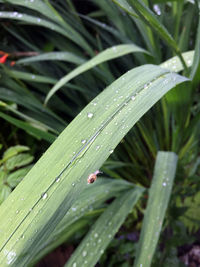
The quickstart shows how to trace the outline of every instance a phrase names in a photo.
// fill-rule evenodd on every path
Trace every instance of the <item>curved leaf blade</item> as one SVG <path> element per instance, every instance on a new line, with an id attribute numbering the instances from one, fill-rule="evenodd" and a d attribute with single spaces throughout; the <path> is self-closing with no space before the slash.
<path id="1" fill-rule="evenodd" d="M 189 79 L 153 65 L 145 65 L 127 72 L 121 77 L 114 82 L 88 105 L 82 111 L 69 125 L 55 141 L 23 180 L 2 205 L 0 208 L 0 217 L 2 218 L 0 228 L 0 265 L 6 265 L 12 254 L 12 261 L 13 266 L 25 266 L 32 260 L 30 255 L 35 255 L 38 244 L 45 241 L 70 208 L 73 202 L 79 195 L 82 190 L 87 187 L 87 178 L 89 174 L 100 168 L 100 167 L 124 136 L 131 128 L 165 93 L 178 84 L 186 81 Z M 14 219 L 10 225 L 12 218 Z"/>
<path id="2" fill-rule="evenodd" d="M 145 5 L 143 1 L 139 0 L 130 0 L 131 5 L 129 9 L 126 0 L 111 0 L 113 1 L 124 9 L 125 11 L 135 17 L 135 13 L 132 13 L 132 6 L 133 7 L 135 11 L 142 20 L 147 24 L 152 27 L 153 30 L 174 50 L 179 57 L 182 63 L 184 68 L 187 68 L 184 59 L 183 59 L 180 51 L 178 46 L 173 38 L 168 31 L 164 26 L 157 18 L 151 10 Z M 126 3 L 124 4 L 122 6 L 122 3 Z M 126 6 L 126 8 L 123 7 Z"/>
<path id="3" fill-rule="evenodd" d="M 72 79 L 82 73 L 100 64 L 109 60 L 111 60 L 127 54 L 135 52 L 139 52 L 148 53 L 148 52 L 141 48 L 133 44 L 127 44 L 123 45 L 120 45 L 114 46 L 105 50 L 94 57 L 90 60 L 80 66 L 76 68 L 58 81 L 55 85 L 49 92 L 45 100 L 46 105 L 47 103 L 52 96 L 64 85 Z"/>
<path id="4" fill-rule="evenodd" d="M 50 52 L 48 53 L 44 53 L 36 56 L 24 58 L 17 61 L 16 64 L 33 63 L 31 62 L 45 61 L 54 60 L 65 61 L 77 64 L 79 65 L 85 62 L 85 60 L 80 57 L 79 57 L 72 53 L 68 52 Z"/>
<path id="5" fill-rule="evenodd" d="M 124 221 L 128 214 L 132 209 L 145 189 L 137 187 L 135 189 L 129 190 L 113 201 L 105 211 L 98 219 L 95 223 L 92 228 L 86 236 L 82 241 L 76 250 L 72 255 L 69 260 L 65 266 L 66 267 L 77 266 L 82 266 L 83 262 L 85 267 L 89 267 L 94 266 L 100 258 L 104 252 L 104 251 L 113 238 Z"/>

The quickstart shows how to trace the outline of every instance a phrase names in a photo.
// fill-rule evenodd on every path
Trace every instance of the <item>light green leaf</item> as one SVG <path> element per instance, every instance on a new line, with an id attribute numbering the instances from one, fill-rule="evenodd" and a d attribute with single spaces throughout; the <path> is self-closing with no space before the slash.
<path id="1" fill-rule="evenodd" d="M 148 52 L 141 48 L 133 44 L 127 44 L 123 45 L 120 45 L 114 46 L 105 50 L 94 57 L 90 60 L 78 67 L 69 73 L 57 82 L 53 88 L 50 91 L 47 96 L 45 100 L 46 104 L 49 100 L 56 92 L 58 90 L 64 85 L 72 79 L 82 73 L 88 70 L 93 68 L 101 63 L 105 62 L 109 60 L 114 59 L 127 54 L 135 52 L 139 52 L 148 53 Z"/>
<path id="2" fill-rule="evenodd" d="M 157 66 L 151 65 L 144 65 L 127 72 L 108 87 L 89 104 L 81 112 L 68 126 L 56 140 L 2 205 L 0 209 L 0 218 L 2 218 L 0 228 L 1 233 L 0 238 L 0 265 L 4 266 L 8 261 L 12 252 L 12 259 L 11 261 L 13 266 L 27 266 L 30 262 L 37 249 L 37 245 L 45 241 L 61 220 L 70 208 L 75 199 L 77 199 L 82 191 L 88 186 L 87 181 L 88 175 L 99 169 L 112 152 L 124 136 L 132 127 L 165 93 L 178 84 L 188 80 L 184 77 L 170 72 Z M 11 218 L 14 218 L 12 224 L 9 223 Z M 25 201 L 20 201 L 22 197 Z"/>
<path id="3" fill-rule="evenodd" d="M 98 219 L 95 223 L 92 228 L 86 236 L 82 241 L 76 250 L 72 255 L 66 265 L 66 267 L 79 266 L 83 265 L 87 267 L 95 266 L 95 265 L 100 258 L 118 230 L 121 225 L 124 221 L 128 214 L 132 209 L 141 195 L 144 190 L 143 188 L 136 187 L 135 189 L 129 190 L 113 201 L 105 211 Z"/>
<path id="4" fill-rule="evenodd" d="M 58 81 L 57 80 L 50 77 L 46 77 L 41 75 L 37 75 L 32 73 L 30 73 L 19 71 L 9 70 L 7 69 L 6 71 L 11 77 L 24 80 L 34 82 L 45 83 L 50 84 L 54 84 Z"/>
<path id="5" fill-rule="evenodd" d="M 180 60 L 177 56 L 175 56 L 166 61 L 161 64 L 160 63 L 160 68 L 161 67 L 165 68 L 174 72 L 179 72 L 183 70 L 183 66 Z M 193 63 L 194 55 L 194 51 L 188 51 L 183 53 L 182 54 L 182 55 L 187 65 L 187 67 L 191 67 Z"/>
<path id="6" fill-rule="evenodd" d="M 136 253 L 136 257 L 134 265 L 136 267 L 146 267 L 151 266 L 151 262 L 154 254 L 162 227 L 162 225 L 165 214 L 168 205 L 176 170 L 178 156 L 172 152 L 167 152 L 159 151 L 157 156 L 156 161 L 152 183 L 149 194 L 149 200 L 148 198 L 147 208 L 142 226 L 142 231 L 140 237 L 138 248 Z"/>
<path id="7" fill-rule="evenodd" d="M 19 154 L 15 156 L 14 156 L 6 161 L 5 166 L 6 164 L 6 169 L 9 170 L 13 170 L 13 169 L 21 167 L 26 165 L 32 162 L 34 157 L 31 155 L 27 153 L 22 153 L 20 154 Z"/>
<path id="8" fill-rule="evenodd" d="M 8 197 L 11 192 L 11 188 L 10 188 L 6 185 L 0 185 L 0 206 L 2 204 L 4 200 Z"/>
<path id="9" fill-rule="evenodd" d="M 4 162 L 8 160 L 10 158 L 20 153 L 30 150 L 30 148 L 26 146 L 18 145 L 16 146 L 11 147 L 4 152 L 3 159 Z"/>
<path id="10" fill-rule="evenodd" d="M 48 53 L 44 53 L 37 56 L 29 57 L 22 59 L 19 60 L 15 63 L 17 64 L 21 64 L 34 62 L 41 61 L 50 60 L 54 60 L 65 61 L 73 63 L 80 65 L 80 64 L 84 63 L 85 60 L 80 57 L 77 56 L 72 53 L 68 52 L 50 52 Z"/>
<path id="11" fill-rule="evenodd" d="M 66 231 L 68 232 L 73 227 L 75 222 L 84 216 L 85 219 L 88 215 L 93 213 L 96 208 L 100 207 L 100 205 L 104 204 L 106 200 L 110 199 L 119 195 L 126 191 L 134 188 L 133 184 L 129 183 L 124 180 L 119 180 L 104 178 L 99 177 L 92 187 L 88 186 L 81 194 L 78 200 L 75 201 L 69 210 L 59 224 L 58 224 L 53 232 L 45 242 L 39 244 L 38 249 L 35 255 L 33 262 L 37 263 L 37 260 L 49 252 L 53 248 L 55 248 L 61 244 L 66 240 Z"/>
<path id="12" fill-rule="evenodd" d="M 6 181 L 9 185 L 12 188 L 16 187 L 26 175 L 30 170 L 33 167 L 31 166 L 27 166 L 29 167 L 22 168 L 12 173 L 7 176 Z"/>

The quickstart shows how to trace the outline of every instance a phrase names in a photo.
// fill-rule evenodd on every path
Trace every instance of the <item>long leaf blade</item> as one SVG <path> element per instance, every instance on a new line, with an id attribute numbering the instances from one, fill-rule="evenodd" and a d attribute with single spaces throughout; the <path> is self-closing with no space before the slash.
<path id="1" fill-rule="evenodd" d="M 106 210 L 95 223 L 93 227 L 80 244 L 65 266 L 65 267 L 69 267 L 82 266 L 83 262 L 86 267 L 96 266 L 95 265 L 101 256 L 108 245 L 111 241 L 128 214 L 136 203 L 140 196 L 144 190 L 143 188 L 136 188 L 133 190 L 129 190 L 116 199 Z"/>
<path id="2" fill-rule="evenodd" d="M 177 163 L 177 155 L 172 152 L 166 152 L 160 151 L 157 156 L 156 161 L 152 183 L 149 194 L 147 208 L 142 226 L 142 230 L 136 255 L 136 258 L 134 266 L 137 267 L 147 267 L 151 265 L 152 258 L 157 244 L 162 226 L 163 221 L 168 204 L 171 193 L 173 183 L 175 175 Z"/>
<path id="3" fill-rule="evenodd" d="M 46 98 L 45 103 L 47 103 L 52 96 L 64 85 L 72 79 L 78 75 L 100 64 L 109 60 L 114 59 L 127 54 L 135 52 L 139 52 L 148 53 L 148 52 L 141 48 L 133 44 L 126 44 L 124 45 L 120 45 L 114 46 L 105 50 L 90 60 L 75 69 L 69 73 L 57 82 L 53 88 L 51 89 Z"/>
<path id="4" fill-rule="evenodd" d="M 69 209 L 74 200 L 87 185 L 87 178 L 89 174 L 100 168 L 100 167 L 123 137 L 131 128 L 145 113 L 151 107 L 168 91 L 178 84 L 187 81 L 185 77 L 172 73 L 157 66 L 151 65 L 145 65 L 129 71 L 113 83 L 90 103 L 70 124 L 56 140 L 23 180 L 2 205 L 0 208 L 0 216 L 2 218 L 0 229 L 0 242 L 1 246 L 0 251 L 0 264 L 6 264 L 11 254 L 13 255 L 12 262 L 13 266 L 25 266 L 31 261 L 31 255 L 34 255 L 38 243 L 44 242 Z M 9 221 L 15 218 L 11 225 Z"/>

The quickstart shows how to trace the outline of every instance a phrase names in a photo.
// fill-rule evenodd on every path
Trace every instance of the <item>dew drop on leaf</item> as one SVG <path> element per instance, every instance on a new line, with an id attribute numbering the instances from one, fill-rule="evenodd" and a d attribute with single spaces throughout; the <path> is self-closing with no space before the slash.
<path id="1" fill-rule="evenodd" d="M 96 239 L 98 237 L 98 233 L 95 233 L 94 236 Z"/>
<path id="2" fill-rule="evenodd" d="M 93 113 L 89 112 L 87 115 L 88 118 L 92 118 L 93 117 Z"/>
<path id="3" fill-rule="evenodd" d="M 83 251 L 82 254 L 83 258 L 84 257 L 87 255 L 87 251 Z"/>
<path id="4" fill-rule="evenodd" d="M 43 193 L 42 195 L 42 199 L 46 199 L 48 197 L 47 193 Z"/>

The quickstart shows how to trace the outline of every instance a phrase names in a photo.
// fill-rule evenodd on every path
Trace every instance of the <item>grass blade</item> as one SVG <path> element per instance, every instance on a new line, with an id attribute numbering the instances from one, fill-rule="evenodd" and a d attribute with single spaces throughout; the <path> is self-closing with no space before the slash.
<path id="1" fill-rule="evenodd" d="M 137 267 L 146 267 L 151 266 L 151 262 L 153 257 L 154 252 L 156 248 L 162 226 L 163 221 L 168 204 L 176 171 L 177 159 L 178 159 L 176 154 L 172 152 L 166 152 L 160 151 L 157 156 L 156 161 L 152 183 L 149 194 L 149 200 L 148 198 L 147 208 L 142 226 L 142 231 L 140 236 L 139 245 L 137 250 L 135 263 L 134 266 Z"/>
<path id="2" fill-rule="evenodd" d="M 183 66 L 180 60 L 177 56 L 176 56 L 169 59 L 161 64 L 160 63 L 160 67 L 162 67 L 172 71 L 173 72 L 178 72 L 183 71 Z M 182 53 L 182 55 L 186 63 L 188 68 L 192 66 L 194 58 L 194 51 L 190 51 Z"/>
<path id="3" fill-rule="evenodd" d="M 100 258 L 106 248 L 111 241 L 121 225 L 124 221 L 128 214 L 132 209 L 141 195 L 144 190 L 143 188 L 136 188 L 128 191 L 123 194 L 114 201 L 99 218 L 95 223 L 92 228 L 87 235 L 80 244 L 65 266 L 66 267 L 74 267 L 83 265 L 87 267 L 95 266 L 95 265 Z"/>
<path id="4" fill-rule="evenodd" d="M 21 59 L 16 62 L 16 64 L 21 64 L 34 62 L 41 61 L 50 60 L 54 60 L 65 61 L 73 63 L 78 64 L 78 65 L 84 63 L 85 60 L 80 57 L 79 57 L 72 53 L 68 52 L 50 52 L 48 53 L 44 53 L 37 56 L 30 57 Z"/>
<path id="5" fill-rule="evenodd" d="M 47 141 L 51 143 L 56 139 L 56 136 L 52 134 L 41 130 L 41 129 L 33 127 L 29 123 L 21 121 L 12 117 L 1 112 L 0 113 L 0 117 L 4 119 L 17 127 L 22 129 L 26 131 L 29 134 L 39 139 L 42 139 Z"/>
<path id="6" fill-rule="evenodd" d="M 168 31 L 167 30 L 161 23 L 150 9 L 140 0 L 130 0 L 131 4 L 138 15 L 147 25 L 151 26 L 154 31 L 174 50 L 179 57 L 182 63 L 184 68 L 187 69 L 187 67 L 179 49 L 175 41 Z M 119 4 L 118 0 L 112 0 L 119 5 L 123 1 L 124 2 L 128 2 L 125 0 L 120 0 L 120 2 Z M 126 8 L 126 12 L 131 13 L 129 7 L 128 11 Z"/>
<path id="7" fill-rule="evenodd" d="M 0 265 L 6 265 L 12 254 L 12 261 L 13 266 L 27 266 L 31 259 L 31 255 L 35 255 L 38 244 L 45 241 L 70 208 L 72 203 L 79 195 L 82 190 L 87 187 L 87 176 L 100 168 L 103 163 L 109 156 L 124 136 L 141 117 L 167 92 L 178 84 L 187 81 L 187 78 L 168 71 L 157 66 L 151 65 L 144 65 L 127 72 L 108 87 L 89 104 L 81 112 L 69 125 L 55 141 L 18 186 L 10 195 L 6 201 L 1 205 L 0 210 L 1 224 L 0 229 L 1 233 L 0 238 Z"/>
<path id="8" fill-rule="evenodd" d="M 63 235 L 69 227 L 72 227 L 76 221 L 82 218 L 83 216 L 86 217 L 88 213 L 92 213 L 96 208 L 103 204 L 107 200 L 119 196 L 126 191 L 134 188 L 133 184 L 127 182 L 123 180 L 119 180 L 99 178 L 95 183 L 92 188 L 90 187 L 86 188 L 82 193 L 77 201 L 75 201 L 70 209 L 58 225 L 54 231 L 44 243 L 42 243 L 38 246 L 38 250 L 34 258 L 34 262 L 37 262 L 37 260 L 46 254 L 52 249 L 56 247 L 64 242 Z"/>
<path id="9" fill-rule="evenodd" d="M 199 83 L 200 79 L 200 74 L 199 76 L 200 70 L 200 14 L 199 16 L 199 20 L 197 32 L 195 48 L 194 60 L 193 63 L 190 75 L 191 80 L 192 79 L 194 86 L 194 87 Z"/>
<path id="10" fill-rule="evenodd" d="M 84 40 L 83 41 L 81 37 L 77 38 L 77 36 L 74 36 L 73 32 L 69 30 L 65 29 L 57 24 L 54 23 L 47 20 L 29 15 L 23 13 L 19 13 L 16 11 L 12 11 L 14 12 L 0 12 L 0 18 L 22 21 L 28 23 L 28 24 L 32 24 L 36 26 L 41 26 L 56 32 L 61 34 L 62 35 L 75 42 L 77 45 L 82 46 L 88 49 L 88 47 Z"/>
<path id="11" fill-rule="evenodd" d="M 65 84 L 78 75 L 100 64 L 109 60 L 114 59 L 119 57 L 130 53 L 137 52 L 148 53 L 148 52 L 141 48 L 133 44 L 126 44 L 124 45 L 120 45 L 114 46 L 105 50 L 90 60 L 75 69 L 58 81 L 55 86 L 51 89 L 46 98 L 45 103 L 46 103 L 46 105 L 49 100 L 56 92 L 58 90 Z"/>

